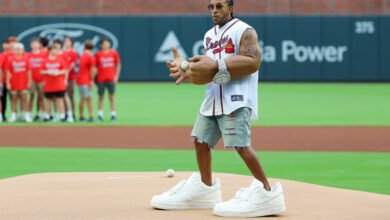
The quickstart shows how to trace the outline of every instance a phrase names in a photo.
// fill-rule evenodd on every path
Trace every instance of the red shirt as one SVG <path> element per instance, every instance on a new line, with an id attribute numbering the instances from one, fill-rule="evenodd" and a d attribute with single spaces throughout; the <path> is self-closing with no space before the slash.
<path id="1" fill-rule="evenodd" d="M 42 49 L 44 50 L 41 50 L 42 55 L 46 58 L 49 56 L 49 51 L 46 49 Z"/>
<path id="2" fill-rule="evenodd" d="M 3 72 L 3 83 L 6 83 L 6 76 L 5 78 L 6 70 L 7 62 L 9 58 L 13 56 L 12 50 L 7 52 L 0 53 L 2 54 L 2 62 L 0 59 L 0 68 L 2 68 Z"/>
<path id="3" fill-rule="evenodd" d="M 77 52 L 75 50 L 71 49 L 72 50 L 67 50 L 63 52 L 64 57 L 69 65 L 70 67 L 73 63 L 74 64 L 77 62 L 78 56 Z M 68 80 L 74 80 L 76 78 L 76 74 L 75 69 L 74 67 L 69 73 Z"/>
<path id="4" fill-rule="evenodd" d="M 96 65 L 94 56 L 90 53 L 89 52 L 85 52 L 81 55 L 79 63 L 79 72 L 77 76 L 77 80 L 76 80 L 78 85 L 91 85 L 92 81 L 91 72 L 91 68 Z"/>
<path id="5" fill-rule="evenodd" d="M 29 60 L 27 56 L 26 55 L 22 55 L 19 59 L 14 56 L 10 56 L 6 64 L 6 70 L 9 71 L 11 79 L 10 81 L 11 85 L 11 90 L 14 91 L 20 91 L 27 90 L 28 88 L 28 80 L 29 76 L 28 76 L 30 68 L 29 64 Z"/>
<path id="6" fill-rule="evenodd" d="M 66 91 L 66 88 L 65 75 L 58 75 L 56 76 L 44 74 L 44 91 L 47 92 L 61 92 Z M 42 67 L 43 70 L 55 71 L 58 70 L 66 70 L 67 66 L 63 60 L 63 59 L 57 56 L 53 59 L 52 60 L 48 58 L 43 62 Z"/>
<path id="7" fill-rule="evenodd" d="M 41 76 L 40 70 L 41 71 L 43 61 L 47 58 L 46 57 L 45 53 L 42 52 L 36 53 L 31 52 L 28 54 L 30 66 L 32 74 L 32 80 L 37 83 L 39 83 L 43 82 L 44 78 L 42 74 Z"/>
<path id="8" fill-rule="evenodd" d="M 4 68 L 3 69 L 4 65 L 4 53 L 0 53 L 0 69 L 2 72 L 2 78 L 3 76 L 2 80 L 3 78 L 2 82 L 5 82 L 5 74 L 3 70 Z"/>
<path id="9" fill-rule="evenodd" d="M 118 54 L 115 50 L 111 50 L 106 53 L 102 51 L 98 51 L 96 54 L 96 60 L 98 72 L 97 75 L 97 81 L 100 82 L 105 82 L 114 81 L 116 75 L 117 67 L 117 66 L 120 62 L 120 58 Z"/>

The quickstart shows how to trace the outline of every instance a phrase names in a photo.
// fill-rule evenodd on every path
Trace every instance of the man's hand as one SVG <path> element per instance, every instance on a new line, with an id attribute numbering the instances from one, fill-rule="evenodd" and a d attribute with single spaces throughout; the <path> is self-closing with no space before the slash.
<path id="1" fill-rule="evenodd" d="M 7 83 L 6 87 L 8 91 L 11 91 L 12 88 L 10 83 Z"/>
<path id="2" fill-rule="evenodd" d="M 175 47 L 172 47 L 172 52 L 174 57 L 174 61 L 167 61 L 166 63 L 168 68 L 170 72 L 170 77 L 176 79 L 176 83 L 177 85 L 181 84 L 184 80 L 189 78 L 189 74 L 186 74 L 182 69 L 181 71 L 180 65 L 184 60 L 179 53 Z"/>
<path id="3" fill-rule="evenodd" d="M 196 84 L 200 85 L 210 83 L 215 75 L 218 71 L 218 65 L 217 61 L 214 60 L 207 56 L 203 55 L 198 55 L 200 56 L 195 56 L 189 59 L 191 63 L 190 68 L 190 77 L 193 83 Z"/>

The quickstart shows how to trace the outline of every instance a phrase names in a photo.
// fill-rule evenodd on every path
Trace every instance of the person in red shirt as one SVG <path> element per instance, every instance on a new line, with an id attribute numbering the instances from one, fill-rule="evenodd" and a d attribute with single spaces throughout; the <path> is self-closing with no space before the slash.
<path id="1" fill-rule="evenodd" d="M 54 39 L 53 44 L 54 46 L 58 52 L 57 56 L 63 60 L 66 66 L 66 69 L 67 71 L 65 75 L 65 81 L 67 88 L 68 86 L 68 81 L 70 70 L 71 65 L 68 61 L 66 54 L 63 49 L 63 41 L 59 39 L 55 40 Z M 74 122 L 73 113 L 69 99 L 67 92 L 66 90 L 64 98 L 64 106 L 66 114 L 65 116 L 68 122 Z"/>
<path id="2" fill-rule="evenodd" d="M 97 80 L 96 78 L 98 89 L 98 120 L 103 122 L 103 101 L 105 90 L 107 89 L 109 93 L 109 98 L 111 110 L 111 121 L 116 121 L 115 102 L 115 96 L 114 98 L 115 90 L 115 86 L 117 83 L 120 75 L 121 67 L 121 63 L 119 55 L 117 51 L 111 49 L 111 44 L 109 39 L 102 39 L 100 43 L 102 50 L 98 51 L 95 56 L 97 65 Z"/>
<path id="3" fill-rule="evenodd" d="M 67 107 L 71 109 L 73 113 L 75 110 L 74 89 L 74 88 L 76 76 L 76 65 L 78 58 L 78 53 L 73 48 L 73 39 L 72 39 L 68 37 L 64 39 L 64 56 L 69 65 L 68 81 L 67 90 L 67 100 L 66 104 L 70 104 L 70 108 L 68 105 Z"/>
<path id="4" fill-rule="evenodd" d="M 57 48 L 53 45 L 48 46 L 49 53 L 49 57 L 42 63 L 42 67 L 41 74 L 44 75 L 44 95 L 47 100 L 45 103 L 44 121 L 47 122 L 51 120 L 50 114 L 51 110 L 51 101 L 55 101 L 54 102 L 56 106 L 57 115 L 54 121 L 59 121 L 63 122 L 66 121 L 65 116 L 64 102 L 63 101 L 65 95 L 66 89 L 66 82 L 67 66 L 62 58 L 58 56 L 59 52 Z"/>
<path id="5" fill-rule="evenodd" d="M 80 58 L 79 65 L 79 71 L 76 80 L 79 90 L 80 101 L 79 106 L 80 122 L 85 121 L 84 112 L 84 107 L 86 103 L 89 111 L 89 122 L 93 122 L 94 118 L 93 113 L 93 109 L 91 93 L 92 88 L 94 84 L 93 80 L 95 76 L 96 71 L 95 62 L 95 58 L 92 52 L 94 45 L 92 41 L 89 40 L 84 43 L 84 51 Z"/>
<path id="6" fill-rule="evenodd" d="M 2 53 L 0 53 L 0 98 L 2 101 L 3 95 L 3 91 L 6 89 L 4 85 L 5 75 L 5 73 L 3 73 L 4 56 L 4 54 Z M 4 122 L 3 121 L 2 106 L 2 102 L 0 102 L 0 123 Z M 3 47 L 4 49 L 4 44 L 8 44 L 9 43 L 5 41 L 4 43 L 3 41 Z"/>
<path id="7" fill-rule="evenodd" d="M 31 83 L 31 74 L 29 62 L 28 58 L 24 52 L 24 48 L 23 44 L 19 43 L 15 43 L 13 46 L 13 51 L 14 55 L 9 57 L 6 64 L 7 88 L 11 94 L 11 107 L 12 113 L 9 122 L 15 122 L 17 119 L 16 115 L 17 109 L 17 103 L 19 100 L 21 108 L 19 112 L 25 111 L 25 122 L 32 122 L 31 116 L 28 112 L 27 93 Z"/>
<path id="8" fill-rule="evenodd" d="M 5 68 L 9 57 L 13 55 L 12 50 L 13 44 L 18 41 L 16 37 L 9 37 L 2 43 L 3 51 L 1 54 L 0 67 L 0 72 L 2 72 L 3 78 L 2 84 L 3 83 L 2 95 L 0 95 L 1 99 L 1 117 L 4 122 L 6 120 L 6 116 L 7 100 L 8 91 L 6 87 L 6 72 Z"/>
<path id="9" fill-rule="evenodd" d="M 43 104 L 44 100 L 43 93 L 43 82 L 44 78 L 41 74 L 41 72 L 42 62 L 46 59 L 46 55 L 40 50 L 40 43 L 38 38 L 33 38 L 30 42 L 31 51 L 32 52 L 28 53 L 30 68 L 31 66 L 32 80 L 32 84 L 30 89 L 29 112 L 32 112 L 33 110 L 34 103 L 35 99 L 35 95 L 36 93 L 38 97 L 37 100 L 37 114 L 34 118 L 34 121 L 39 121 L 41 118 L 41 113 L 43 110 Z"/>

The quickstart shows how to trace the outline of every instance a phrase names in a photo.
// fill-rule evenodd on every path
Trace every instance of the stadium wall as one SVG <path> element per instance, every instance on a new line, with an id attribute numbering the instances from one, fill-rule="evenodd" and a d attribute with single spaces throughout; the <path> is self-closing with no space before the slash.
<path id="1" fill-rule="evenodd" d="M 247 22 L 257 30 L 263 51 L 263 63 L 260 74 L 260 80 L 267 81 L 348 81 L 354 82 L 367 81 L 390 81 L 390 16 L 239 16 L 239 18 Z M 121 80 L 134 81 L 161 81 L 170 80 L 164 63 L 166 59 L 171 59 L 170 46 L 177 46 L 186 58 L 199 54 L 203 51 L 203 35 L 212 25 L 209 16 L 12 16 L 0 17 L 0 38 L 4 39 L 8 36 L 15 35 L 27 46 L 30 39 L 36 36 L 45 36 L 50 39 L 63 38 L 68 35 L 76 40 L 75 46 L 78 51 L 82 51 L 82 44 L 85 39 L 92 39 L 96 43 L 103 37 L 109 37 L 113 43 L 114 48 L 118 49 L 122 58 L 123 68 Z"/>
<path id="2" fill-rule="evenodd" d="M 79 0 L 1 0 L 0 15 L 97 15 L 147 15 L 174 14 L 203 14 L 207 13 L 206 6 L 211 0 L 157 0 Z M 390 0 L 293 0 L 236 0 L 235 11 L 241 14 L 291 15 L 345 15 L 349 14 L 360 15 L 369 15 L 390 14 Z"/>

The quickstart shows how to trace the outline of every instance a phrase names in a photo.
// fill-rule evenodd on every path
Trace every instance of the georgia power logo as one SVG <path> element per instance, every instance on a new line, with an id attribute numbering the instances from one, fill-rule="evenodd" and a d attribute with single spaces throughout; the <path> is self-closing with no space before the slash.
<path id="1" fill-rule="evenodd" d="M 52 23 L 54 24 L 49 24 L 33 27 L 24 31 L 17 36 L 18 40 L 22 42 L 24 41 L 29 42 L 30 39 L 34 37 L 45 37 L 52 41 L 56 39 L 60 39 L 62 40 L 68 37 L 72 38 L 74 41 L 74 49 L 80 54 L 82 53 L 84 41 L 88 39 L 92 41 L 96 47 L 99 43 L 102 38 L 108 38 L 112 43 L 112 48 L 117 49 L 119 45 L 118 40 L 115 35 L 108 31 L 99 27 L 91 25 L 76 23 Z"/>

